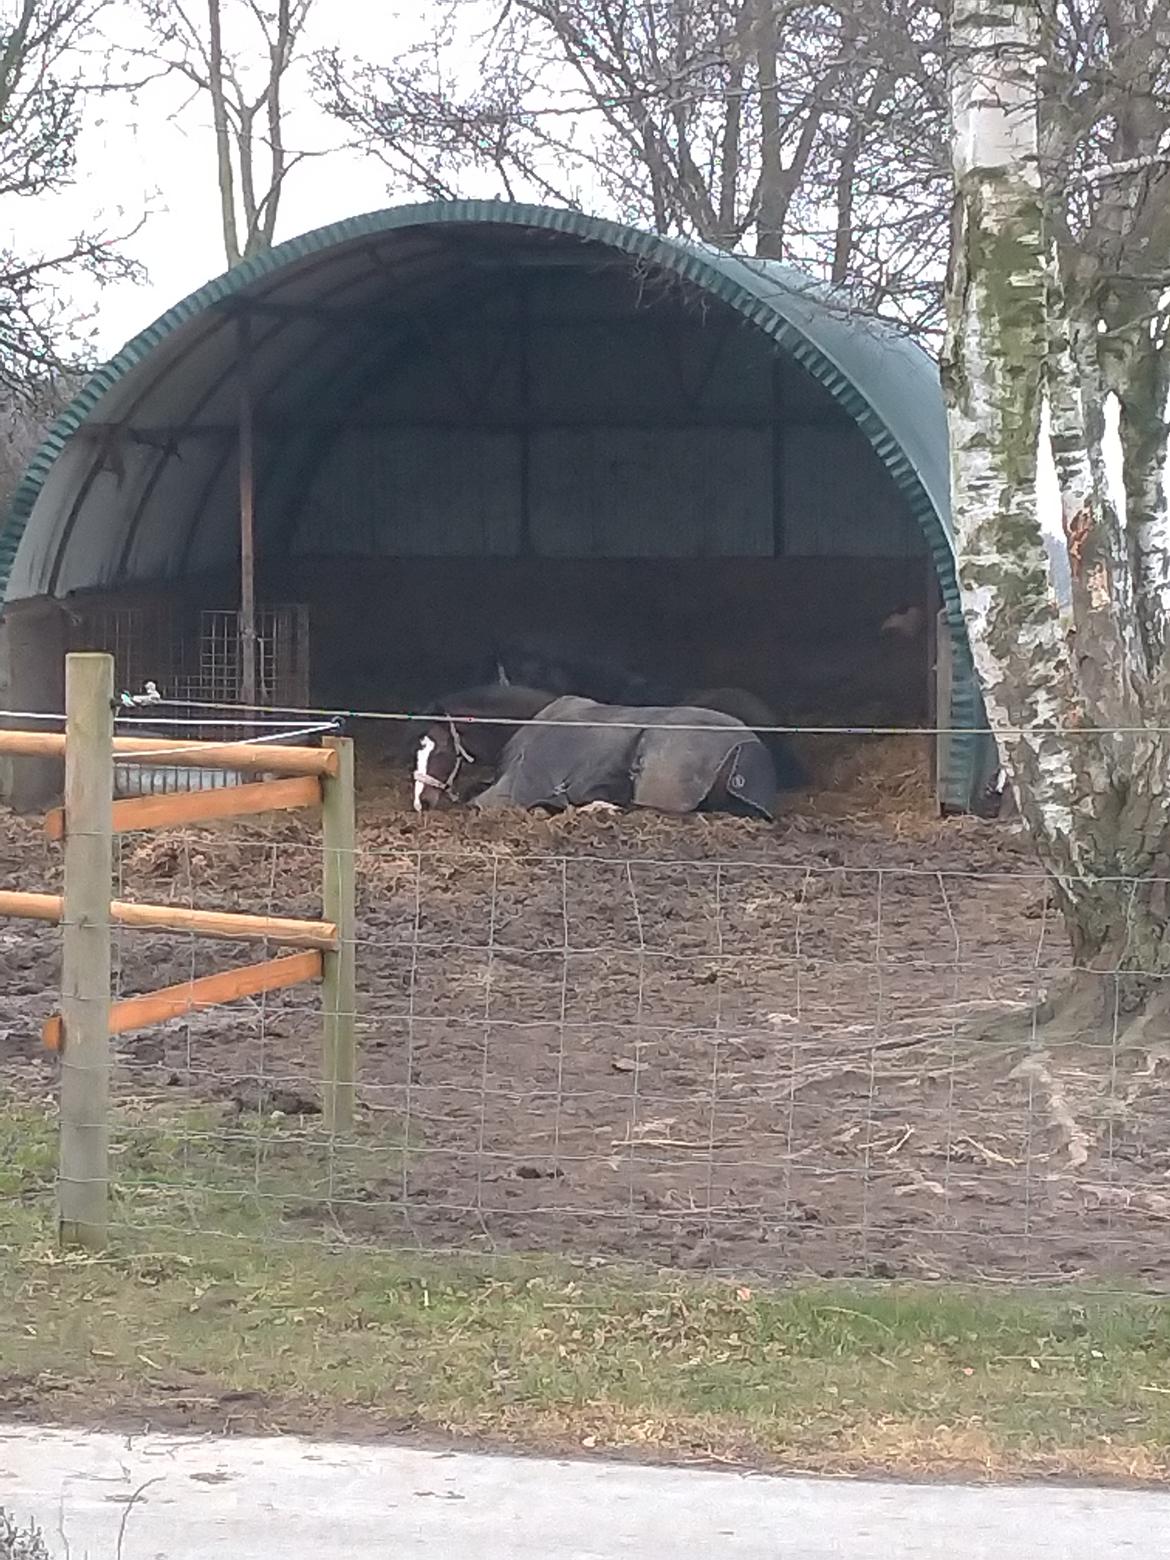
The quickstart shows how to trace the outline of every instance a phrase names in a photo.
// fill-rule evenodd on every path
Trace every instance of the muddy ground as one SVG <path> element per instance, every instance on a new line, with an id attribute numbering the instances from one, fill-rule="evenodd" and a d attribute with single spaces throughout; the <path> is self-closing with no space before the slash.
<path id="1" fill-rule="evenodd" d="M 368 761 L 361 783 L 358 936 L 360 1110 L 355 1142 L 330 1156 L 308 1143 L 302 1172 L 266 1149 L 272 1132 L 315 1132 L 321 1066 L 318 994 L 307 987 L 118 1040 L 118 1126 L 129 1138 L 154 1116 L 195 1120 L 168 1172 L 168 1184 L 258 1189 L 292 1232 L 468 1252 L 538 1250 L 743 1274 L 1164 1282 L 1170 1274 L 1170 1103 L 1159 1070 L 1170 1051 L 1116 1054 L 1107 1035 L 1052 1052 L 980 1038 L 988 1017 L 1029 1004 L 1062 971 L 1066 949 L 1037 869 L 1019 835 L 1002 823 L 933 820 L 923 805 L 917 755 L 893 754 L 814 803 L 798 797 L 773 827 L 723 818 L 411 816 L 402 783 Z M 120 841 L 119 886 L 125 897 L 297 915 L 319 914 L 320 857 L 311 820 L 287 818 Z M 49 1092 L 55 1063 L 39 1050 L 38 1023 L 55 1003 L 57 935 L 30 922 L 0 924 L 0 1057 L 15 1092 Z M 138 992 L 257 956 L 244 947 L 127 933 L 119 939 L 121 990 Z M 0 887 L 54 888 L 60 860 L 31 821 L 2 816 Z"/>

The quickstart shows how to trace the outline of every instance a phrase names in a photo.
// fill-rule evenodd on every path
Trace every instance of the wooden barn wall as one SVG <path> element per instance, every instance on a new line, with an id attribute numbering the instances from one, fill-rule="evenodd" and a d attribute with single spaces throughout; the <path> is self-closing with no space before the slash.
<path id="1" fill-rule="evenodd" d="M 675 299 L 632 307 L 615 279 L 570 276 L 531 279 L 520 299 L 509 291 L 470 326 L 435 331 L 356 412 L 349 429 L 330 443 L 307 496 L 293 496 L 290 550 L 307 556 L 327 551 L 349 556 L 748 557 L 921 557 L 926 547 L 895 486 L 859 430 L 840 418 L 828 394 L 791 360 L 775 368 L 772 347 L 760 334 L 717 311 L 684 310 Z"/>

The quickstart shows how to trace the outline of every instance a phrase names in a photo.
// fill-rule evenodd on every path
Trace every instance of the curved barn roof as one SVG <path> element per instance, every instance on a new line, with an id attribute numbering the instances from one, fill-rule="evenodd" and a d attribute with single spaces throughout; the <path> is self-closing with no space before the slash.
<path id="1" fill-rule="evenodd" d="M 253 314 L 252 351 L 256 393 L 280 410 L 322 404 L 339 421 L 404 339 L 415 311 L 454 289 L 458 308 L 472 312 L 483 285 L 484 246 L 495 234 L 623 257 L 720 300 L 776 341 L 819 381 L 861 428 L 906 497 L 932 551 L 956 654 L 951 724 L 973 727 L 981 716 L 958 597 L 950 516 L 946 421 L 937 368 L 925 352 L 890 326 L 851 312 L 846 302 L 782 263 L 738 257 L 705 245 L 662 237 L 572 211 L 498 202 L 452 202 L 405 206 L 358 216 L 290 240 L 218 277 L 163 314 L 96 373 L 50 431 L 22 480 L 0 529 L 0 590 L 7 601 L 133 578 L 173 577 L 198 563 L 200 527 L 233 457 L 220 440 L 178 447 L 186 431 L 231 424 L 236 416 L 237 305 L 246 302 Z M 133 479 L 128 481 L 118 436 L 133 425 L 137 447 Z M 298 450 L 298 480 L 304 477 L 304 453 Z"/>

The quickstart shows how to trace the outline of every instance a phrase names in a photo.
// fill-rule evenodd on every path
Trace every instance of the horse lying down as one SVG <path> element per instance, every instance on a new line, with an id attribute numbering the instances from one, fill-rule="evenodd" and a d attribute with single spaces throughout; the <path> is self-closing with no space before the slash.
<path id="1" fill-rule="evenodd" d="M 807 784 L 808 776 L 789 742 L 772 729 L 781 724 L 777 715 L 762 699 L 740 687 L 688 689 L 653 683 L 645 677 L 599 655 L 586 652 L 567 653 L 559 636 L 532 635 L 497 647 L 493 672 L 493 686 L 548 690 L 548 697 L 575 695 L 608 705 L 645 706 L 680 705 L 718 711 L 736 718 L 759 735 L 773 758 L 780 789 L 795 789 Z"/>
<path id="2" fill-rule="evenodd" d="M 478 808 L 516 807 L 525 809 L 609 806 L 642 808 L 680 815 L 705 808 L 770 818 L 778 785 L 772 758 L 760 739 L 738 719 L 709 709 L 687 706 L 614 706 L 571 695 L 536 704 L 541 695 L 531 690 L 513 690 L 512 723 L 504 717 L 502 689 L 445 700 L 445 713 L 430 726 L 418 749 L 415 773 L 415 808 L 420 811 L 446 795 L 453 800 L 468 800 L 468 766 L 495 769 L 490 784 L 469 799 Z M 498 725 L 478 725 L 474 716 L 487 714 L 486 703 Z M 535 716 L 540 724 L 518 724 Z"/>
<path id="3" fill-rule="evenodd" d="M 677 814 L 693 812 L 704 806 L 747 811 L 770 819 L 777 786 L 772 760 L 758 738 L 734 717 L 691 706 L 613 706 L 570 695 L 556 700 L 539 713 L 544 724 L 521 728 L 505 745 L 497 779 L 472 801 L 480 810 L 502 806 L 558 808 L 586 806 L 600 802 Z"/>

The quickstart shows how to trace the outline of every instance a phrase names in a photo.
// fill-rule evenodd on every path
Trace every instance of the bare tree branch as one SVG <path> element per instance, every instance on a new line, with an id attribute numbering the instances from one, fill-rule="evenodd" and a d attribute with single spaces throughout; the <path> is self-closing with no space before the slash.
<path id="1" fill-rule="evenodd" d="M 945 231 L 949 199 L 945 133 L 945 71 L 941 16 L 926 0 L 846 0 L 836 6 L 801 0 L 509 0 L 485 35 L 469 31 L 470 0 L 449 0 L 430 38 L 391 61 L 351 62 L 335 51 L 315 57 L 313 74 L 319 100 L 390 173 L 394 193 L 457 194 L 473 175 L 495 174 L 500 192 L 611 211 L 619 219 L 733 248 L 753 240 L 758 255 L 792 260 L 852 285 L 857 302 L 927 330 L 940 319 L 942 272 L 939 233 Z"/>
<path id="2" fill-rule="evenodd" d="M 292 154 L 287 150 L 285 83 L 300 59 L 304 30 L 315 0 L 276 0 L 272 8 L 261 0 L 206 0 L 206 17 L 197 18 L 183 0 L 137 0 L 152 37 L 152 48 L 169 72 L 188 82 L 210 105 L 224 250 L 229 267 L 273 246 L 282 196 L 290 173 L 309 155 L 324 155 L 324 148 Z"/>
<path id="3" fill-rule="evenodd" d="M 48 201 L 74 184 L 85 105 L 92 95 L 123 89 L 112 74 L 99 29 L 107 0 L 18 0 L 0 37 L 0 195 L 12 202 L 35 202 L 38 216 Z M 56 250 L 39 250 L 11 239 L 0 245 L 0 397 L 41 405 L 48 387 L 92 356 L 90 323 L 77 308 L 75 296 L 108 281 L 137 273 L 121 247 L 132 233 L 82 232 Z M 11 233 L 35 231 L 35 221 L 20 221 L 12 211 Z M 103 69 L 91 76 L 91 66 L 100 59 Z"/>

